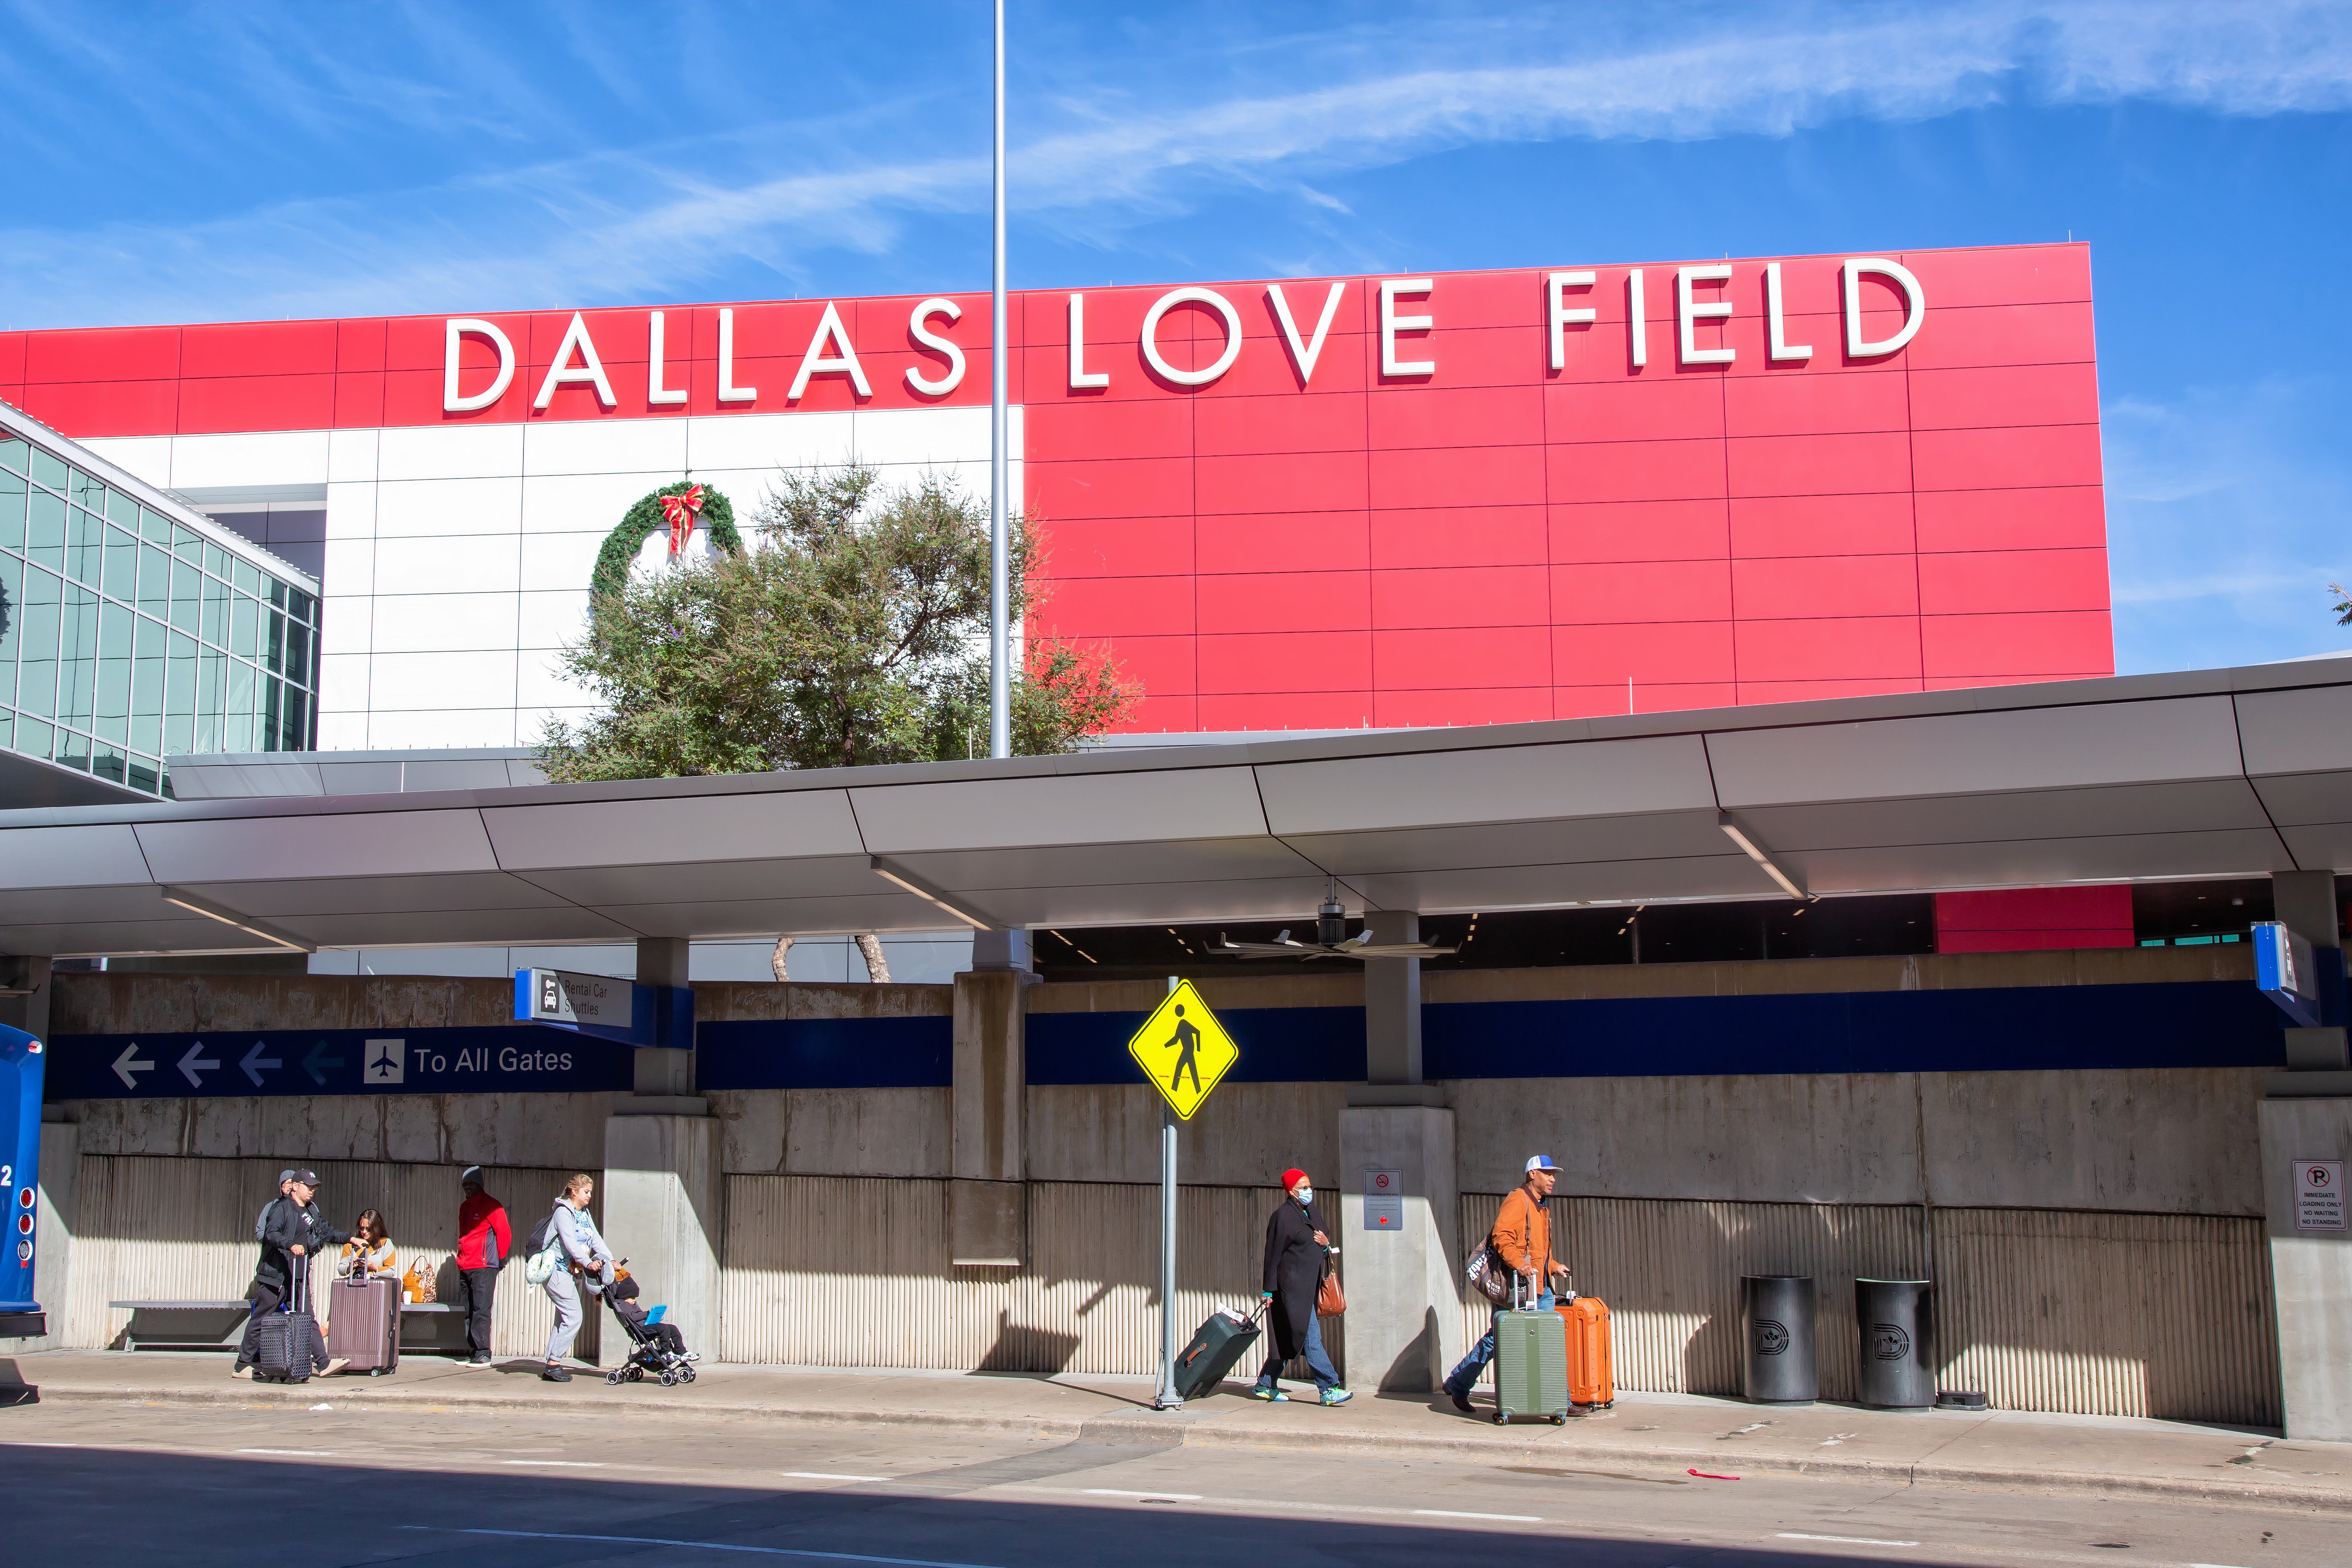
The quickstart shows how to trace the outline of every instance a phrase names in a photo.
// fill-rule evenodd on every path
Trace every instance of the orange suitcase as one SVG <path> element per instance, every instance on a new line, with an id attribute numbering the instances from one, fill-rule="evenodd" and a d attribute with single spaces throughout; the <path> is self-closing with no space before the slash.
<path id="1" fill-rule="evenodd" d="M 1597 1409 L 1613 1406 L 1614 1392 L 1609 1309 L 1597 1297 L 1580 1295 L 1572 1300 L 1559 1302 L 1556 1309 L 1565 1319 L 1570 1400 L 1577 1405 Z"/>

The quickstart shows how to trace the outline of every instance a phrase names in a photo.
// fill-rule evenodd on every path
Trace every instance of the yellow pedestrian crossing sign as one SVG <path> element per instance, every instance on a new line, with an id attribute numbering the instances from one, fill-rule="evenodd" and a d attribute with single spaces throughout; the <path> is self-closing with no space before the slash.
<path id="1" fill-rule="evenodd" d="M 1129 1042 L 1129 1051 L 1179 1118 L 1189 1121 L 1239 1058 L 1239 1048 L 1189 980 L 1180 982 Z"/>

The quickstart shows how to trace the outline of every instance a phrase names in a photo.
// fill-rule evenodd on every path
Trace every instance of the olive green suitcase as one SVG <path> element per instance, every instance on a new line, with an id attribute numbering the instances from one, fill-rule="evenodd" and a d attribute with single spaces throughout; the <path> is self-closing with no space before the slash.
<path id="1" fill-rule="evenodd" d="M 1495 1314 L 1496 1339 L 1496 1424 L 1505 1424 L 1516 1417 L 1543 1418 L 1563 1426 L 1570 1415 L 1566 1323 L 1557 1310 L 1518 1310 L 1519 1288 L 1515 1276 L 1512 1308 Z"/>

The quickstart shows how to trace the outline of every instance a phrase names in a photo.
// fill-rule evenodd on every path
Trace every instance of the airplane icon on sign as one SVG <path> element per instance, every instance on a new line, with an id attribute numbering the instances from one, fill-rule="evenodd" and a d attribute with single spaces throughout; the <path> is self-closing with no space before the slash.
<path id="1" fill-rule="evenodd" d="M 404 1039 L 373 1039 L 366 1042 L 366 1058 L 365 1080 L 373 1084 L 399 1084 L 404 1082 Z"/>

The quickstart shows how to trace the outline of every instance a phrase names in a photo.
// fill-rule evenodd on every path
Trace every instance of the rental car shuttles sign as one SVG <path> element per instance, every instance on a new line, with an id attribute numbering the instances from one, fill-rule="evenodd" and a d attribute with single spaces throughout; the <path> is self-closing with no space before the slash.
<path id="1" fill-rule="evenodd" d="M 1189 980 L 1180 982 L 1129 1042 L 1129 1052 L 1179 1118 L 1189 1121 L 1238 1060 L 1238 1047 Z"/>

